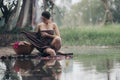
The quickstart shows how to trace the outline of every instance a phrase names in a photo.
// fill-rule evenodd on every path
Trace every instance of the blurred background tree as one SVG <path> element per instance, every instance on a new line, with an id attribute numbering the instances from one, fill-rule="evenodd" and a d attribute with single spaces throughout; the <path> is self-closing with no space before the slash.
<path id="1" fill-rule="evenodd" d="M 60 5 L 56 5 L 59 6 L 59 10 L 60 10 L 64 11 L 61 13 L 64 14 L 62 19 L 59 21 L 62 21 L 62 25 L 65 26 L 70 26 L 70 27 L 85 25 L 94 24 L 92 25 L 96 24 L 94 25 L 104 24 L 102 25 L 106 24 L 111 23 L 109 24 L 115 23 L 119 23 L 120 21 L 119 14 L 120 10 L 119 7 L 120 7 L 119 5 L 120 1 L 118 0 L 79 0 L 75 2 L 77 3 L 73 3 L 73 1 L 67 0 L 65 1 L 66 3 L 64 4 L 64 1 L 61 0 L 59 1 L 62 1 L 62 5 L 58 4 Z M 69 4 L 69 5 L 67 4 L 68 2 Z"/>
<path id="2" fill-rule="evenodd" d="M 20 8 L 20 4 L 21 0 L 17 1 L 18 0 L 7 0 L 9 1 L 5 0 L 0 0 L 0 13 L 1 11 L 0 21 L 1 25 L 0 23 L 0 27 L 2 27 L 2 29 L 7 30 L 11 30 L 13 25 L 15 25 L 16 21 L 17 16 L 18 18 L 18 13 Z M 14 20 L 13 21 L 13 19 L 14 19 Z"/>
<path id="3" fill-rule="evenodd" d="M 113 0 L 112 4 L 111 11 L 113 15 L 113 22 L 118 23 L 120 23 L 120 7 L 119 3 L 120 5 L 120 0 Z"/>
<path id="4" fill-rule="evenodd" d="M 56 22 L 57 22 L 58 26 L 62 26 L 71 27 L 84 25 L 95 24 L 95 25 L 111 23 L 120 23 L 120 13 L 119 15 L 120 10 L 119 6 L 120 2 L 119 0 L 75 0 L 77 1 L 73 0 L 0 0 L 0 27 L 4 32 L 4 30 L 9 31 L 13 30 L 15 28 L 19 28 L 32 27 L 34 28 L 39 21 L 40 23 L 40 13 L 41 15 L 42 11 L 47 10 L 51 12 L 52 16 L 52 20 Z"/>
<path id="5" fill-rule="evenodd" d="M 34 31 L 38 23 L 41 22 L 40 17 L 41 17 L 41 13 L 46 10 L 50 12 L 52 16 L 52 20 L 57 23 L 59 27 L 70 27 L 72 29 L 71 27 L 78 27 L 90 26 L 94 26 L 93 28 L 95 27 L 94 25 L 98 26 L 110 24 L 119 24 L 120 22 L 120 0 L 0 0 L 0 33 L 4 33 L 5 33 L 5 35 L 1 34 L 0 35 L 1 36 L 1 35 L 6 38 L 4 38 L 5 39 L 8 40 L 6 44 L 8 44 L 9 40 L 13 40 L 12 39 L 10 36 L 11 39 L 8 39 L 8 35 L 9 37 L 10 33 L 15 33 L 19 34 L 16 36 L 20 35 L 19 33 L 24 30 L 28 30 L 26 31 L 32 30 Z M 6 41 L 2 40 L 1 43 L 5 42 Z M 19 40 L 21 39 L 17 37 L 17 40 Z M 3 39 L 3 37 L 2 39 L 0 36 L 0 40 Z M 7 37 L 6 35 L 6 32 L 7 33 Z M 16 39 L 16 38 L 14 39 L 15 41 Z M 67 31 L 69 31 L 68 29 Z M 118 40 L 117 38 L 116 40 Z"/>
<path id="6" fill-rule="evenodd" d="M 34 7 L 35 0 L 0 0 L 0 15 L 1 13 L 0 18 L 0 24 L 1 22 L 0 27 L 3 31 L 10 31 L 17 27 L 20 28 L 18 27 L 25 28 L 23 27 L 31 25 L 32 21 L 33 5 Z"/>

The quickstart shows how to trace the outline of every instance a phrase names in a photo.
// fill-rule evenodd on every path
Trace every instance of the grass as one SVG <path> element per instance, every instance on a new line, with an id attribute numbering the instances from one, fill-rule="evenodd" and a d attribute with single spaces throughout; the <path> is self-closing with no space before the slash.
<path id="1" fill-rule="evenodd" d="M 120 24 L 116 24 L 114 25 L 100 26 L 94 25 L 96 26 L 89 26 L 73 27 L 60 27 L 60 31 L 62 39 L 62 42 L 64 46 L 84 46 L 82 45 L 89 46 L 110 46 L 108 45 L 113 46 L 119 46 L 120 44 Z"/>
<path id="2" fill-rule="evenodd" d="M 74 46 L 89 45 L 94 45 L 92 46 L 96 45 L 100 46 L 105 45 L 110 45 L 114 46 L 116 45 L 120 45 L 120 25 L 108 25 L 106 26 L 100 26 L 102 27 L 98 26 L 90 26 L 74 27 L 60 27 L 60 29 L 62 40 L 64 45 L 68 45 L 73 46 L 74 44 Z"/>

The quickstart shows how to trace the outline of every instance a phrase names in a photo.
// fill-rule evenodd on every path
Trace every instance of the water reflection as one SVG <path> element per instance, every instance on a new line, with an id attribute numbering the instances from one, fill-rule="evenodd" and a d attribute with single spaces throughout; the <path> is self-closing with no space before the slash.
<path id="1" fill-rule="evenodd" d="M 10 60 L 6 59 L 6 60 L 1 61 L 0 66 L 1 66 L 0 68 L 2 69 L 0 69 L 2 73 L 0 75 L 3 75 L 0 80 L 59 80 L 62 72 L 61 64 L 60 64 L 59 60 L 52 59 L 44 60 L 34 60 L 36 59 L 32 60 Z"/>
<path id="2" fill-rule="evenodd" d="M 59 60 L 53 59 L 42 60 L 40 59 L 17 59 L 15 60 L 11 59 L 7 59 L 1 60 L 0 65 L 0 80 L 120 80 L 120 54 L 80 54 L 78 55 L 74 55 L 74 59 L 57 59 Z"/>
<path id="3" fill-rule="evenodd" d="M 80 78 L 82 77 L 82 80 L 120 80 L 120 65 L 119 61 L 120 57 L 119 58 L 120 54 L 87 54 L 85 55 L 77 55 L 77 57 L 74 62 L 73 73 L 74 76 L 74 80 L 79 80 L 75 78 L 75 77 L 79 76 L 77 77 Z"/>
<path id="4" fill-rule="evenodd" d="M 14 69 L 14 67 L 13 66 L 15 65 L 13 64 L 14 62 L 13 60 L 8 60 L 7 58 L 6 60 L 2 60 L 1 63 L 0 63 L 1 65 L 0 65 L 0 70 L 3 70 L 0 72 L 1 74 L 0 75 L 1 77 L 0 77 L 0 80 L 21 80 L 21 77 L 19 73 L 16 72 Z M 1 75 L 2 75 L 2 76 Z"/>

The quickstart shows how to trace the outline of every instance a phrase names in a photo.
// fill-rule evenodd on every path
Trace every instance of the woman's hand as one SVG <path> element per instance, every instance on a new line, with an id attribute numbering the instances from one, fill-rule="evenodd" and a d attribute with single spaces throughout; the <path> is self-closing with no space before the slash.
<path id="1" fill-rule="evenodd" d="M 45 32 L 41 32 L 41 36 L 44 37 L 50 36 L 49 35 L 49 34 Z"/>
<path id="2" fill-rule="evenodd" d="M 55 36 L 56 35 L 51 35 L 45 32 L 41 32 L 41 36 L 44 37 L 54 38 Z"/>

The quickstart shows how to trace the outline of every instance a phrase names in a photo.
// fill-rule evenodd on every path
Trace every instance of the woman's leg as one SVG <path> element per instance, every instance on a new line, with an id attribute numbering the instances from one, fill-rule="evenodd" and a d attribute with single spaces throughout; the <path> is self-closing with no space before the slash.
<path id="1" fill-rule="evenodd" d="M 43 51 L 46 53 L 50 55 L 51 56 L 56 56 L 56 53 L 54 49 L 50 48 L 47 48 Z"/>
<path id="2" fill-rule="evenodd" d="M 57 51 L 61 48 L 61 38 L 57 36 L 53 39 L 53 40 L 51 44 L 52 47 L 55 48 L 56 52 Z"/>

